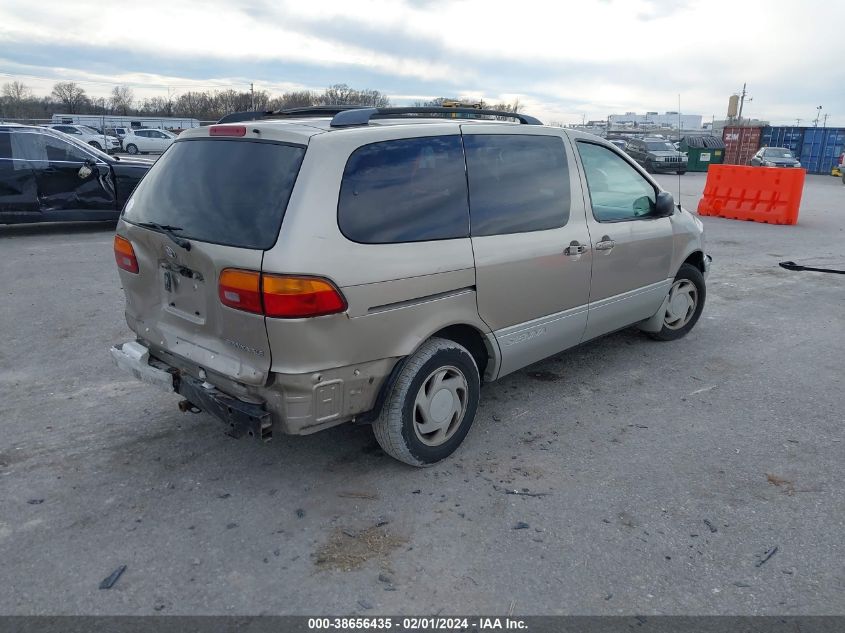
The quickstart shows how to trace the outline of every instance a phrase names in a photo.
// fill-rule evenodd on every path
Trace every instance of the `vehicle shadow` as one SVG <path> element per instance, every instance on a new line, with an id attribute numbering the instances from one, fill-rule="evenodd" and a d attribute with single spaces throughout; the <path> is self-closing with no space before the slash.
<path id="1" fill-rule="evenodd" d="M 38 235 L 78 234 L 89 233 L 114 232 L 117 224 L 113 219 L 108 221 L 78 222 L 54 222 L 11 224 L 5 225 L 0 223 L 0 238 L 11 237 L 18 237 Z"/>

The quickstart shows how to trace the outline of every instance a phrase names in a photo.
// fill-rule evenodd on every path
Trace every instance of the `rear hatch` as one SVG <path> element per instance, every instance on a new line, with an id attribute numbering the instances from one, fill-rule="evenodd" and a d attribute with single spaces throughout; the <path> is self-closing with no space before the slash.
<path id="1" fill-rule="evenodd" d="M 274 245 L 305 151 L 305 146 L 264 140 L 199 137 L 176 141 L 152 168 L 127 202 L 117 233 L 131 242 L 137 260 L 138 272 L 120 271 L 127 300 L 127 321 L 140 338 L 151 345 L 153 352 L 167 360 L 172 355 L 189 367 L 202 368 L 253 386 L 265 383 L 272 359 L 263 315 L 223 306 L 218 295 L 218 281 L 224 269 L 261 270 L 264 251 Z"/>

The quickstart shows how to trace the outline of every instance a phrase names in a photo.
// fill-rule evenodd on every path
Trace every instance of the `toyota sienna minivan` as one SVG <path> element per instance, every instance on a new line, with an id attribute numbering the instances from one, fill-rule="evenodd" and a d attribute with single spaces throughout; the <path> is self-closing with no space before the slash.
<path id="1" fill-rule="evenodd" d="M 624 152 L 602 139 L 576 131 L 544 126 L 528 115 L 478 110 L 459 111 L 453 108 L 311 109 L 272 113 L 242 113 L 183 133 L 153 166 L 126 204 L 113 242 L 126 300 L 125 317 L 137 337 L 110 349 L 116 364 L 140 379 L 181 395 L 180 410 L 208 412 L 222 421 L 230 435 L 269 439 L 277 434 L 308 434 L 345 422 L 370 423 L 384 452 L 416 467 L 430 465 L 453 453 L 471 429 L 482 384 L 589 340 L 632 325 L 665 342 L 683 337 L 696 325 L 704 305 L 710 258 L 705 253 L 702 222 L 685 210 Z"/>

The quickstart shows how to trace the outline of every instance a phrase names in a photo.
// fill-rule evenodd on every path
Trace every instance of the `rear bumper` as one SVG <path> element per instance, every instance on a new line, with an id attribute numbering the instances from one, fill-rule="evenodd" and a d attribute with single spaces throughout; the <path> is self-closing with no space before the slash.
<path id="1" fill-rule="evenodd" d="M 201 381 L 166 364 L 150 357 L 148 348 L 135 341 L 116 345 L 110 349 L 111 356 L 119 368 L 130 373 L 140 380 L 158 387 L 165 391 L 178 393 L 194 406 L 215 416 L 227 426 L 226 433 L 234 437 L 251 436 L 267 441 L 272 438 L 272 416 L 263 404 L 247 403 L 222 392 L 208 382 Z"/>
<path id="2" fill-rule="evenodd" d="M 183 358 L 161 351 L 152 353 L 146 345 L 136 340 L 112 346 L 110 352 L 117 366 L 140 380 L 157 386 L 165 391 L 179 393 L 191 404 L 223 421 L 229 434 L 235 437 L 250 436 L 267 440 L 275 433 L 300 435 L 308 434 L 355 419 L 374 410 L 381 387 L 398 360 L 391 358 L 301 374 L 271 374 L 267 384 L 262 386 L 247 385 L 203 370 Z"/>

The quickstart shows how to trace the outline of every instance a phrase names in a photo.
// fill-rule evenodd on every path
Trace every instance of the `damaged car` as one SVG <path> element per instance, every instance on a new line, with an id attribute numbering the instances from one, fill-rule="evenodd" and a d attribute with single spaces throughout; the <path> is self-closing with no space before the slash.
<path id="1" fill-rule="evenodd" d="M 0 124 L 0 224 L 85 220 L 96 221 L 116 221 L 127 199 L 154 162 L 148 159 L 123 159 L 109 155 L 81 141 L 50 128 L 12 124 Z"/>

